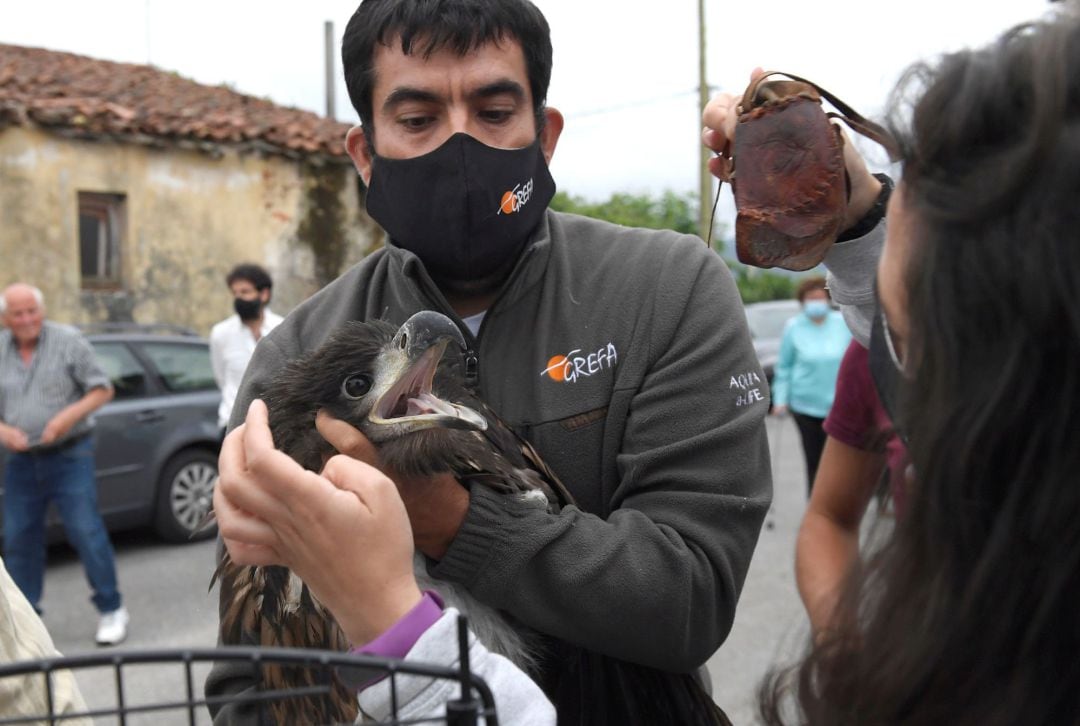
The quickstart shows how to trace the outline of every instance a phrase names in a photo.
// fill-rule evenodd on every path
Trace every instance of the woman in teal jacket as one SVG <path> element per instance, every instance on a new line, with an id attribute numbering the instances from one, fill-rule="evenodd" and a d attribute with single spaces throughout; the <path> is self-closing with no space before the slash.
<path id="1" fill-rule="evenodd" d="M 808 494 L 811 490 L 826 437 L 822 424 L 832 405 L 839 366 L 851 338 L 851 334 L 840 313 L 832 310 L 824 277 L 814 277 L 805 279 L 798 287 L 797 296 L 803 312 L 789 321 L 785 329 L 775 370 L 772 394 L 774 415 L 783 416 L 790 410 L 799 430 L 806 462 Z"/>

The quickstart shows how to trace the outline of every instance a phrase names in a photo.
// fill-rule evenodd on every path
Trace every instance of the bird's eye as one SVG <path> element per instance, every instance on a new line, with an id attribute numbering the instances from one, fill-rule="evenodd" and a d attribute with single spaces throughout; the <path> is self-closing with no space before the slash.
<path id="1" fill-rule="evenodd" d="M 362 374 L 355 374 L 348 377 L 343 381 L 341 392 L 348 398 L 354 400 L 358 400 L 368 393 L 371 389 L 372 381 L 369 376 Z"/>

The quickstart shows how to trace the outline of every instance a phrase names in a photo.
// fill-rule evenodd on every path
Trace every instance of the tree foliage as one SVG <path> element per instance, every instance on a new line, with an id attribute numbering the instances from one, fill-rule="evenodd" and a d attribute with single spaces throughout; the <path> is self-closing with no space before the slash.
<path id="1" fill-rule="evenodd" d="M 579 196 L 572 196 L 563 191 L 557 192 L 550 205 L 552 209 L 604 220 L 625 226 L 655 229 L 669 229 L 688 234 L 697 234 L 697 201 L 693 195 L 681 196 L 669 190 L 658 198 L 646 194 L 614 193 L 608 200 L 601 202 L 590 202 Z"/>
<path id="2" fill-rule="evenodd" d="M 755 268 L 740 265 L 736 266 L 730 264 L 742 299 L 745 304 L 771 300 L 794 298 L 798 279 L 787 275 L 778 274 Z"/>
<path id="3" fill-rule="evenodd" d="M 562 191 L 556 193 L 550 205 L 553 210 L 586 216 L 626 226 L 654 229 L 668 229 L 687 234 L 699 234 L 697 196 L 691 192 L 682 196 L 668 189 L 659 198 L 650 195 L 616 192 L 606 201 L 592 202 L 582 197 Z M 744 303 L 794 297 L 796 281 L 791 277 L 744 266 L 728 261 L 733 273 Z M 713 247 L 718 254 L 725 248 L 724 236 L 727 226 L 717 221 L 713 230 Z"/>

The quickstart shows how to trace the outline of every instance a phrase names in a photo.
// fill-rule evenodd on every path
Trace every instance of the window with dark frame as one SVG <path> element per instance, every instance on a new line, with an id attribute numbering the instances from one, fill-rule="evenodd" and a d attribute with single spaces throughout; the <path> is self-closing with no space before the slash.
<path id="1" fill-rule="evenodd" d="M 149 357 L 160 374 L 160 379 L 165 388 L 174 393 L 197 391 L 215 390 L 217 386 L 214 376 L 208 346 L 204 344 L 171 343 L 154 341 L 141 343 L 139 347 L 144 354 Z"/>
<path id="2" fill-rule="evenodd" d="M 114 397 L 118 400 L 145 397 L 148 393 L 148 381 L 143 367 L 123 342 L 113 342 L 93 341 L 92 345 L 99 364 L 109 377 L 114 389 Z"/>
<path id="3" fill-rule="evenodd" d="M 117 289 L 122 286 L 120 257 L 125 224 L 125 195 L 90 192 L 78 192 L 79 214 L 79 243 L 81 280 L 83 289 Z"/>

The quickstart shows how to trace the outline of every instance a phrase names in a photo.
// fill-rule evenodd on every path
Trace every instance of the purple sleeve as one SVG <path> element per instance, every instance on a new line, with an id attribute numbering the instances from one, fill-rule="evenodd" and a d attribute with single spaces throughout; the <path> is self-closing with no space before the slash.
<path id="1" fill-rule="evenodd" d="M 350 653 L 390 658 L 404 658 L 423 634 L 442 617 L 444 605 L 440 597 L 432 591 L 425 591 L 420 602 L 388 629 L 375 639 L 364 645 L 351 649 Z"/>

